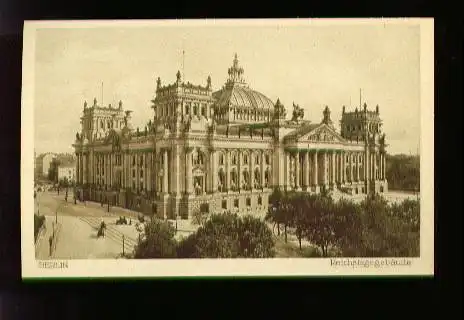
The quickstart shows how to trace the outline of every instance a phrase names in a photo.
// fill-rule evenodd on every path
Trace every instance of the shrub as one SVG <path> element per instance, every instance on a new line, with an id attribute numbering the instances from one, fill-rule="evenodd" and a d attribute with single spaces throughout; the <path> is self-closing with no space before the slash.
<path id="1" fill-rule="evenodd" d="M 176 256 L 177 242 L 174 237 L 175 235 L 175 229 L 166 222 L 158 219 L 153 219 L 145 224 L 144 232 L 144 236 L 139 238 L 137 244 L 134 249 L 134 258 L 139 259 L 166 258 L 175 258 Z"/>
<path id="2" fill-rule="evenodd" d="M 274 248 L 274 242 L 271 231 L 264 222 L 257 218 L 251 216 L 239 217 L 238 215 L 229 213 L 223 213 L 221 214 L 214 214 L 193 234 L 181 241 L 178 247 L 178 256 L 184 258 L 259 258 L 272 257 L 275 255 Z"/>

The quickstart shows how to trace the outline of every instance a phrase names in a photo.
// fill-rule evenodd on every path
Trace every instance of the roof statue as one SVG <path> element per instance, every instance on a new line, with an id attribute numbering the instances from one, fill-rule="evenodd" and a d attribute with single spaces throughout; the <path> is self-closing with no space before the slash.
<path id="1" fill-rule="evenodd" d="M 298 122 L 298 121 L 303 119 L 304 115 L 304 109 L 300 108 L 298 104 L 293 103 L 293 110 L 292 117 L 292 121 Z"/>
<path id="2" fill-rule="evenodd" d="M 376 105 L 376 114 L 379 114 L 379 107 L 380 106 Z"/>
<path id="3" fill-rule="evenodd" d="M 93 106 L 96 106 L 97 104 L 97 100 L 95 97 L 93 101 Z"/>
<path id="4" fill-rule="evenodd" d="M 280 101 L 280 99 L 277 99 L 277 101 L 274 107 L 274 118 L 277 119 L 285 119 L 286 115 L 286 111 L 284 106 L 283 105 Z"/>
<path id="5" fill-rule="evenodd" d="M 211 87 L 211 76 L 208 76 L 207 81 L 207 89 L 210 89 Z"/>
<path id="6" fill-rule="evenodd" d="M 181 74 L 179 70 L 176 75 L 177 81 L 177 82 L 181 82 Z"/>
<path id="7" fill-rule="evenodd" d="M 322 123 L 332 126 L 333 125 L 332 121 L 330 117 L 330 110 L 328 106 L 325 106 L 325 108 L 323 112 L 323 119 Z"/>
<path id="8" fill-rule="evenodd" d="M 119 109 L 122 109 L 122 102 L 120 99 L 119 104 Z"/>
<path id="9" fill-rule="evenodd" d="M 87 107 L 87 101 L 84 101 L 84 109 L 88 108 Z"/>
<path id="10" fill-rule="evenodd" d="M 345 106 L 343 106 L 342 109 L 342 114 L 345 114 Z"/>
<path id="11" fill-rule="evenodd" d="M 158 77 L 156 82 L 157 84 L 157 88 L 158 90 L 161 86 L 161 81 L 160 77 Z"/>

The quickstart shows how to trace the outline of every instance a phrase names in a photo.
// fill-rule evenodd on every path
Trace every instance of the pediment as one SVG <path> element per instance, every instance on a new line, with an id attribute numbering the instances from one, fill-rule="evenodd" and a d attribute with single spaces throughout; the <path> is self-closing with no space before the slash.
<path id="1" fill-rule="evenodd" d="M 337 143 L 341 143 L 345 141 L 336 131 L 324 124 L 322 125 L 299 137 L 297 139 L 298 142 L 320 142 Z"/>

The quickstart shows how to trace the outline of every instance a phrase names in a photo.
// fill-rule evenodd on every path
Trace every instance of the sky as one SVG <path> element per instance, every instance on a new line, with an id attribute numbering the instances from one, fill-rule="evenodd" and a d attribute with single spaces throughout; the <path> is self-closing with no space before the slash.
<path id="1" fill-rule="evenodd" d="M 52 28 L 36 30 L 34 115 L 35 147 L 37 154 L 44 152 L 73 152 L 71 145 L 80 126 L 84 100 L 91 104 L 95 97 L 101 103 L 103 82 L 103 105 L 116 105 L 121 99 L 124 107 L 133 111 L 133 127 L 142 126 L 152 117 L 151 100 L 155 97 L 156 79 L 160 77 L 163 85 L 175 82 L 177 70 L 183 71 L 185 80 L 195 84 L 206 85 L 206 78 L 211 75 L 213 90 L 219 90 L 225 82 L 235 53 L 244 69 L 244 77 L 251 88 L 264 94 L 274 101 L 279 98 L 290 116 L 293 102 L 304 108 L 306 120 L 321 122 L 323 107 L 330 107 L 332 120 L 339 126 L 343 104 L 349 112 L 359 106 L 361 88 L 361 100 L 373 111 L 378 104 L 390 153 L 418 154 L 420 138 L 420 25 L 381 24 L 365 26 L 353 25 L 258 26 L 174 26 L 130 27 Z"/>

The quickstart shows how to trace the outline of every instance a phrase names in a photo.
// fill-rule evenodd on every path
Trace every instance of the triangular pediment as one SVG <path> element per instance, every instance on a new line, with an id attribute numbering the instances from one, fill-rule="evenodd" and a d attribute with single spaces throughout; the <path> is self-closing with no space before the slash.
<path id="1" fill-rule="evenodd" d="M 320 124 L 320 125 L 305 133 L 302 132 L 296 139 L 299 142 L 322 142 L 337 143 L 341 143 L 345 141 L 334 129 L 329 126 L 325 124 Z"/>

